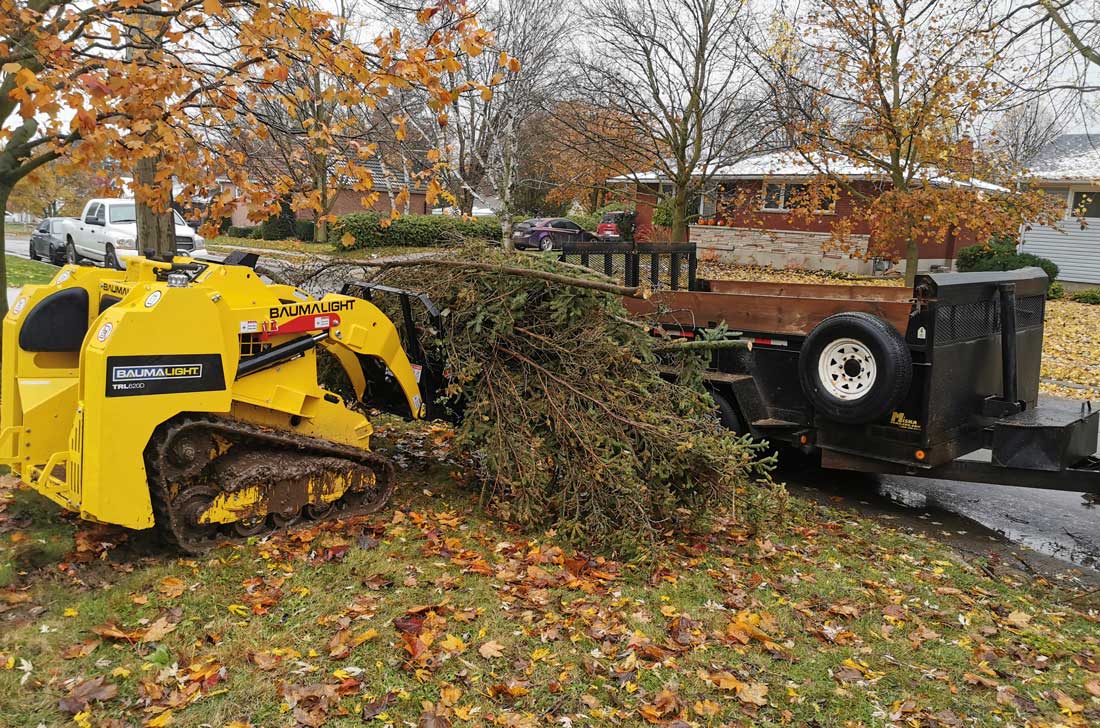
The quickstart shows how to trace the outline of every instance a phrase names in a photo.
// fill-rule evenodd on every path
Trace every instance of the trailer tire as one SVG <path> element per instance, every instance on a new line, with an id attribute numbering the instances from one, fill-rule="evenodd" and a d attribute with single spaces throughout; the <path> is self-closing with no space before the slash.
<path id="1" fill-rule="evenodd" d="M 908 392 L 912 382 L 912 357 L 905 340 L 893 326 L 877 316 L 861 312 L 834 314 L 818 324 L 805 340 L 800 350 L 799 371 L 802 389 L 818 413 L 829 419 L 850 424 L 862 424 L 878 420 L 892 410 Z"/>
<path id="2" fill-rule="evenodd" d="M 737 435 L 743 434 L 744 430 L 740 417 L 728 398 L 714 389 L 708 387 L 708 391 L 715 404 L 715 410 L 721 425 L 726 429 Z"/>

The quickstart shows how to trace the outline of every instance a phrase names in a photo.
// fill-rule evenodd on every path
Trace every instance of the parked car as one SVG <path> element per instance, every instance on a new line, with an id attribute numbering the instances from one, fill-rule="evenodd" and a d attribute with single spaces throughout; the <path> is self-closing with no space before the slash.
<path id="1" fill-rule="evenodd" d="M 43 219 L 31 234 L 30 241 L 29 255 L 32 260 L 39 260 L 46 259 L 59 266 L 65 262 L 65 229 L 67 220 L 72 222 L 73 218 L 52 217 Z"/>
<path id="2" fill-rule="evenodd" d="M 631 238 L 632 234 L 624 237 L 624 231 L 633 231 L 635 213 L 628 211 L 612 211 L 604 214 L 597 225 L 596 234 L 601 240 L 612 241 L 620 241 Z"/>
<path id="3" fill-rule="evenodd" d="M 72 264 L 84 259 L 100 262 L 107 267 L 124 269 L 126 258 L 140 254 L 136 242 L 136 213 L 134 199 L 93 199 L 87 203 L 80 218 L 66 221 L 65 227 L 66 259 Z M 177 253 L 194 257 L 205 257 L 205 241 L 183 219 L 178 212 L 173 211 Z"/>
<path id="4" fill-rule="evenodd" d="M 534 218 L 522 222 L 516 225 L 512 234 L 512 241 L 517 249 L 535 248 L 544 251 L 549 251 L 559 247 L 566 241 L 594 241 L 599 239 L 593 233 L 584 230 L 574 222 L 565 218 Z"/>

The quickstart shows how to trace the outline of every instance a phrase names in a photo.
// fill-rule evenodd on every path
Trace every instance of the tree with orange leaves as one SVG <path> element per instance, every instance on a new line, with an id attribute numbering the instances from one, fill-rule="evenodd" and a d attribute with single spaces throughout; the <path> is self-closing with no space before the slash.
<path id="1" fill-rule="evenodd" d="M 607 184 L 608 179 L 644 168 L 649 159 L 639 151 L 645 146 L 632 125 L 617 117 L 617 112 L 612 109 L 579 102 L 570 101 L 555 104 L 542 121 L 539 135 L 543 142 L 538 159 L 545 172 L 546 179 L 555 186 L 547 195 L 547 201 L 567 204 L 578 201 L 589 213 L 606 203 L 611 191 Z"/>
<path id="2" fill-rule="evenodd" d="M 431 30 L 412 42 L 395 29 L 361 45 L 337 30 L 347 20 L 294 0 L 42 0 L 9 0 L 0 19 L 0 204 L 4 208 L 15 182 L 53 161 L 82 169 L 110 156 L 126 171 L 157 160 L 152 181 L 134 185 L 137 202 L 163 212 L 172 204 L 173 180 L 182 188 L 181 197 L 211 196 L 211 219 L 221 218 L 236 202 L 230 189 L 235 185 L 251 208 L 274 213 L 281 197 L 294 193 L 296 206 L 320 207 L 318 201 L 292 190 L 289 178 L 262 187 L 249 177 L 243 153 L 227 149 L 209 130 L 236 122 L 244 135 L 262 126 L 251 122 L 254 102 L 268 94 L 273 84 L 286 81 L 292 65 L 320 69 L 338 81 L 321 89 L 303 89 L 300 93 L 348 106 L 376 103 L 396 89 L 419 88 L 428 109 L 443 110 L 454 94 L 486 85 L 446 75 L 456 60 L 483 52 L 491 40 L 462 0 L 434 0 L 417 12 L 417 22 Z M 352 158 L 342 171 L 368 190 L 373 184 L 368 170 Z M 321 139 L 334 131 L 322 121 L 309 131 Z M 6 272 L 0 257 L 0 286 L 6 286 Z M 233 185 L 217 185 L 218 179 L 228 179 Z M 0 296 L 0 312 L 6 309 L 6 299 Z"/>
<path id="3" fill-rule="evenodd" d="M 911 284 L 917 269 L 919 244 L 922 240 L 943 241 L 952 230 L 969 229 L 981 240 L 993 232 L 1012 233 L 1028 222 L 1051 222 L 1054 209 L 1039 192 L 1019 193 L 979 183 L 978 179 L 995 179 L 1014 186 L 1013 172 L 990 155 L 974 149 L 968 134 L 982 114 L 1005 101 L 1014 88 L 1003 79 L 1029 69 L 1002 56 L 993 6 L 964 0 L 899 0 L 883 3 L 854 0 L 815 0 L 804 14 L 792 21 L 781 17 L 774 21 L 769 45 L 758 48 L 762 75 L 777 100 L 783 126 L 794 141 L 795 150 L 833 184 L 844 187 L 859 203 L 855 215 L 871 227 L 871 237 L 880 248 L 892 249 L 899 244 L 905 251 L 907 281 Z M 879 178 L 889 186 L 887 192 L 870 196 L 852 184 L 852 167 L 862 170 L 858 176 Z M 838 220 L 833 236 L 835 245 L 849 245 L 853 219 Z M 817 204 L 806 204 L 801 214 L 817 209 Z"/>

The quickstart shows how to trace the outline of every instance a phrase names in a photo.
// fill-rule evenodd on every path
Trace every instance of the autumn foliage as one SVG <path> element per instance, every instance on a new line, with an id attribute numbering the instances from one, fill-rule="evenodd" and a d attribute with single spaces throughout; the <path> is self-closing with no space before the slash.
<path id="1" fill-rule="evenodd" d="M 264 127 L 253 114 L 262 100 L 283 102 L 289 115 L 311 100 L 341 107 L 375 109 L 390 95 L 409 88 L 421 94 L 428 111 L 441 112 L 458 94 L 492 95 L 490 87 L 453 76 L 463 56 L 482 54 L 492 39 L 461 0 L 437 0 L 421 7 L 414 20 L 426 30 L 412 38 L 393 28 L 362 44 L 341 30 L 350 20 L 295 0 L 163 0 L 148 4 L 135 0 L 95 0 L 83 3 L 56 0 L 6 4 L 0 23 L 0 114 L 4 160 L 0 168 L 0 196 L 37 167 L 58 159 L 71 168 L 86 169 L 107 159 L 120 175 L 132 174 L 143 160 L 157 159 L 154 183 L 136 185 L 135 197 L 161 211 L 172 202 L 173 177 L 180 201 L 209 196 L 211 220 L 228 215 L 238 196 L 260 216 L 276 212 L 279 200 L 289 197 L 293 208 L 322 215 L 328 212 L 317 191 L 299 189 L 290 170 L 258 181 L 249 174 L 249 159 L 242 149 L 263 146 Z M 352 153 L 333 159 L 331 172 L 371 201 L 376 195 L 373 179 L 364 162 L 378 152 L 372 144 L 361 144 Z M 315 152 L 335 147 L 351 122 L 347 114 L 313 121 L 308 131 Z M 276 86 L 287 81 L 290 69 L 323 75 L 327 83 L 297 88 L 293 98 L 272 93 Z M 220 131 L 233 128 L 234 144 L 228 144 Z M 506 67 L 512 59 L 503 53 L 498 61 Z M 405 122 L 401 117 L 391 120 L 399 131 Z M 438 186 L 429 185 L 429 197 L 438 194 Z"/>

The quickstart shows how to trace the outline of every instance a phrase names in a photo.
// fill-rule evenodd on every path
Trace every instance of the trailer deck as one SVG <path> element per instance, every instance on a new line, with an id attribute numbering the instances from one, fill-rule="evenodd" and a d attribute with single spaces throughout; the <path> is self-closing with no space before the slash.
<path id="1" fill-rule="evenodd" d="M 747 342 L 745 347 L 713 350 L 706 378 L 724 425 L 734 430 L 820 454 L 827 468 L 1076 491 L 1100 494 L 1100 460 L 1095 452 L 1100 414 L 1089 402 L 1039 404 L 1038 393 L 1047 279 L 1040 269 L 990 273 L 920 274 L 914 287 L 800 284 L 698 279 L 683 272 L 696 270 L 694 247 L 648 245 L 631 250 L 628 244 L 587 243 L 563 249 L 563 260 L 580 262 L 634 285 L 649 283 L 656 290 L 648 300 L 623 299 L 630 313 L 650 322 L 659 335 L 696 340 L 722 335 Z M 988 463 L 972 457 L 982 450 L 992 451 Z"/>

